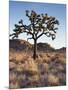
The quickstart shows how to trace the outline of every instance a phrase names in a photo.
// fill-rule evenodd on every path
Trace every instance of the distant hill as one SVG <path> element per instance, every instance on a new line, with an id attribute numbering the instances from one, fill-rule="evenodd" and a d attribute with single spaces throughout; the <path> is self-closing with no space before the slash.
<path id="1" fill-rule="evenodd" d="M 66 47 L 63 47 L 59 49 L 56 49 L 56 51 L 61 52 L 66 52 Z"/>
<path id="2" fill-rule="evenodd" d="M 23 50 L 21 51 L 30 50 L 32 49 L 32 45 L 28 42 L 24 40 L 16 39 L 12 40 L 9 40 L 9 45 L 10 49 L 12 49 L 18 51 L 18 50 L 20 51 Z"/>
<path id="3" fill-rule="evenodd" d="M 10 50 L 23 51 L 32 51 L 33 49 L 33 45 L 28 42 L 24 40 L 16 39 L 12 40 L 9 40 L 9 44 L 11 44 L 9 46 Z M 59 52 L 66 51 L 66 48 L 56 49 L 55 49 L 48 44 L 46 43 L 38 43 L 37 46 L 37 50 L 39 51 L 46 52 L 50 51 L 48 52 L 53 51 L 58 51 Z"/>
<path id="4" fill-rule="evenodd" d="M 49 45 L 51 44 L 45 43 L 38 43 L 37 45 L 37 49 L 40 51 L 46 52 L 51 51 L 55 51 L 55 49 L 54 48 Z"/>

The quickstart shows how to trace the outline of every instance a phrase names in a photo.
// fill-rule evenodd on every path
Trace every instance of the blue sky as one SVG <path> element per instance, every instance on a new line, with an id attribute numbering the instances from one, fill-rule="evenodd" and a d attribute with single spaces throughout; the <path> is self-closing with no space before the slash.
<path id="1" fill-rule="evenodd" d="M 31 10 L 29 11 L 33 10 L 37 11 L 36 12 L 40 14 L 42 13 L 46 14 L 44 13 L 48 13 L 49 16 L 53 16 L 57 18 L 55 19 L 58 19 L 60 24 L 58 27 L 60 29 L 57 30 L 56 39 L 52 41 L 52 39 L 47 37 L 43 35 L 43 36 L 39 38 L 37 42 L 40 42 L 49 43 L 52 47 L 57 48 L 65 47 L 66 45 L 66 5 L 64 4 L 54 4 L 50 3 L 52 4 L 46 3 L 38 3 L 36 2 L 32 3 L 34 2 L 30 2 L 16 1 L 10 1 L 9 4 L 9 16 L 10 22 L 9 20 L 10 24 L 10 28 L 9 26 L 10 32 L 11 33 L 12 33 L 14 28 L 14 24 L 19 23 L 17 22 L 21 19 L 23 19 L 24 23 L 24 24 L 28 24 L 29 23 L 28 19 L 25 15 L 25 10 Z M 27 40 L 27 38 L 26 34 L 22 34 L 18 37 L 21 39 Z M 33 40 L 29 40 L 30 43 L 33 43 Z"/>

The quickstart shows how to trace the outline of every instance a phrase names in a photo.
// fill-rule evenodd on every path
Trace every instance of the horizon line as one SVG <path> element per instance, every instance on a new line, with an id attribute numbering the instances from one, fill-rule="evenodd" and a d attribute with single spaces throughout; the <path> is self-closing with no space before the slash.
<path id="1" fill-rule="evenodd" d="M 67 46 L 61 46 L 63 47 L 57 48 L 53 47 L 52 45 L 46 42 L 39 42 L 36 44 L 43 43 L 41 44 L 46 44 L 51 45 L 49 46 L 55 49 L 67 48 L 65 47 Z M 20 38 L 16 39 L 10 39 L 9 37 L 9 40 L 20 40 L 25 41 L 32 45 L 34 45 L 34 44 L 28 41 L 23 39 L 18 39 Z"/>

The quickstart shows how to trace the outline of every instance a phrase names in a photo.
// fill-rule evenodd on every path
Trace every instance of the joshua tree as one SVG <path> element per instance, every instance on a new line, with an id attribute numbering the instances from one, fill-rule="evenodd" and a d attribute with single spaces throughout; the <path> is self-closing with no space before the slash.
<path id="1" fill-rule="evenodd" d="M 57 26 L 58 24 L 59 26 L 59 21 L 54 17 L 50 16 L 49 17 L 47 13 L 45 14 L 38 14 L 34 11 L 32 10 L 30 13 L 27 9 L 26 11 L 26 15 L 28 18 L 30 22 L 30 24 L 29 25 L 25 25 L 23 24 L 23 20 L 22 19 L 17 23 L 19 24 L 15 24 L 15 29 L 13 31 L 15 32 L 9 35 L 12 36 L 12 39 L 17 38 L 18 38 L 18 35 L 22 33 L 26 33 L 26 34 L 31 36 L 31 37 L 27 39 L 33 39 L 34 41 L 34 47 L 33 58 L 36 59 L 37 45 L 37 41 L 42 35 L 46 35 L 47 37 L 51 37 L 53 41 L 56 37 L 56 30 L 58 29 Z"/>

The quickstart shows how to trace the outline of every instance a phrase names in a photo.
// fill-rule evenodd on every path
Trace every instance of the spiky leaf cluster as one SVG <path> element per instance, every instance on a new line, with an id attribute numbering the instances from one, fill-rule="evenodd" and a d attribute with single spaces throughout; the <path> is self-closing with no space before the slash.
<path id="1" fill-rule="evenodd" d="M 13 30 L 14 32 L 15 33 L 9 35 L 12 36 L 12 39 L 17 38 L 18 38 L 18 35 L 22 33 L 27 33 L 25 34 L 33 36 L 30 38 L 27 39 L 35 39 L 36 40 L 43 35 L 46 35 L 47 37 L 51 37 L 53 41 L 55 39 L 56 35 L 56 30 L 58 29 L 57 26 L 58 24 L 59 26 L 59 21 L 54 17 L 50 16 L 49 17 L 47 13 L 45 14 L 38 14 L 34 11 L 32 10 L 30 13 L 27 9 L 26 11 L 26 15 L 28 18 L 30 22 L 29 25 L 24 25 L 22 18 L 18 23 L 19 24 L 15 24 L 15 29 Z"/>

